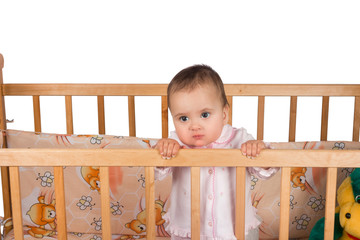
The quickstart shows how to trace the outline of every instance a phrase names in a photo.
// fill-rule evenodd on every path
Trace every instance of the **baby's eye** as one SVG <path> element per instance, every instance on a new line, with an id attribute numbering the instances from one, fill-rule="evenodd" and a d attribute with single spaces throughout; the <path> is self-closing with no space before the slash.
<path id="1" fill-rule="evenodd" d="M 210 114 L 209 112 L 205 112 L 201 114 L 201 118 L 209 118 Z"/>
<path id="2" fill-rule="evenodd" d="M 182 122 L 184 122 L 188 121 L 189 118 L 186 116 L 182 116 L 178 119 Z"/>

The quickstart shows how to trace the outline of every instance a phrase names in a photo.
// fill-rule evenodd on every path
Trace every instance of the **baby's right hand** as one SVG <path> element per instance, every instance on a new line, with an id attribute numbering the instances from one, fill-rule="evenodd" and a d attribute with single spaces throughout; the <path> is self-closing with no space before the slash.
<path id="1" fill-rule="evenodd" d="M 173 157 L 175 157 L 178 152 L 180 148 L 180 144 L 175 140 L 166 138 L 167 139 L 160 139 L 157 143 L 155 147 L 155 149 L 158 149 L 163 159 L 170 159 Z"/>

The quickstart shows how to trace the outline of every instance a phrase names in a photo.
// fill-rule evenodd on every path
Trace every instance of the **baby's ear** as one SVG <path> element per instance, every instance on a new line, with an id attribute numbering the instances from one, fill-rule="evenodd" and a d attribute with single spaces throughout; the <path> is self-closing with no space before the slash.
<path id="1" fill-rule="evenodd" d="M 229 109 L 230 111 L 228 103 L 225 107 L 224 105 L 223 112 L 223 123 L 224 125 L 228 124 L 229 118 Z"/>

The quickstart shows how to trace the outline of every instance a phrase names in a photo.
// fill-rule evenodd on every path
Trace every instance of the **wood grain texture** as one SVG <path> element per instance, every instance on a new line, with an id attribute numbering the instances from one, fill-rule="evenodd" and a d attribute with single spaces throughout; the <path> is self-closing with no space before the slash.
<path id="1" fill-rule="evenodd" d="M 290 180 L 291 168 L 287 167 L 281 169 L 281 180 L 280 201 L 280 218 L 279 235 L 279 239 L 281 240 L 285 240 L 289 239 L 289 216 L 290 208 L 289 204 L 290 200 Z"/>
<path id="2" fill-rule="evenodd" d="M 74 130 L 73 129 L 73 119 L 72 96 L 65 96 L 65 100 L 66 116 L 66 124 L 67 134 L 73 134 Z"/>
<path id="3" fill-rule="evenodd" d="M 99 134 L 105 134 L 105 105 L 104 96 L 97 96 L 98 110 L 98 122 Z"/>
<path id="4" fill-rule="evenodd" d="M 1 149 L 0 154 L 0 166 L 154 166 L 158 166 L 162 167 L 169 166 L 192 166 L 196 167 L 213 166 L 249 167 L 253 166 L 258 167 L 354 167 L 360 167 L 360 150 L 355 150 L 338 151 L 330 150 L 272 150 L 266 149 L 262 151 L 255 161 L 249 161 L 238 149 L 207 149 L 206 152 L 202 149 L 181 149 L 176 157 L 170 161 L 162 159 L 157 149 L 17 149 Z"/>
<path id="5" fill-rule="evenodd" d="M 111 229 L 110 200 L 110 196 L 109 175 L 109 167 L 105 166 L 101 166 L 103 167 L 100 167 L 100 172 L 101 192 L 101 197 L 100 195 L 101 201 L 101 210 L 102 230 L 102 239 L 107 240 L 111 240 Z"/>
<path id="6" fill-rule="evenodd" d="M 56 209 L 56 216 L 57 224 L 56 228 L 57 234 L 57 238 L 66 240 L 67 238 L 67 234 L 66 213 L 65 193 L 64 186 L 64 178 L 63 167 L 54 167 L 54 185 L 55 189 Z"/>
<path id="7" fill-rule="evenodd" d="M 326 141 L 327 139 L 328 127 L 328 123 L 329 105 L 329 98 L 328 96 L 324 96 L 322 102 L 322 110 L 321 127 L 321 141 Z"/>
<path id="8" fill-rule="evenodd" d="M 0 70 L 2 70 L 4 66 L 4 58 L 2 54 L 0 54 Z"/>
<path id="9" fill-rule="evenodd" d="M 41 122 L 40 105 L 40 97 L 38 96 L 33 96 L 33 102 L 34 120 L 34 126 L 35 132 L 41 132 Z"/>
<path id="10" fill-rule="evenodd" d="M 135 100 L 134 96 L 129 96 L 128 99 L 128 109 L 129 127 L 129 136 L 136 136 L 136 130 L 135 113 Z"/>
<path id="11" fill-rule="evenodd" d="M 295 96 L 291 96 L 290 103 L 290 112 L 289 129 L 289 142 L 295 142 L 296 128 L 296 123 L 297 105 L 297 97 Z"/>
<path id="12" fill-rule="evenodd" d="M 263 140 L 264 136 L 264 120 L 265 102 L 265 97 L 261 96 L 259 96 L 258 99 L 258 109 L 257 126 L 257 140 Z"/>
<path id="13" fill-rule="evenodd" d="M 198 240 L 200 240 L 201 227 L 200 220 L 200 168 L 198 167 L 191 167 L 191 239 Z"/>
<path id="14" fill-rule="evenodd" d="M 168 124 L 169 126 L 168 119 L 168 107 L 167 96 L 162 96 L 161 99 L 161 110 L 162 128 L 162 138 L 167 138 L 168 136 Z"/>
<path id="15" fill-rule="evenodd" d="M 167 96 L 167 84 L 5 84 L 4 89 L 4 95 L 22 95 L 29 96 L 33 95 L 50 96 L 63 96 L 67 95 L 80 96 L 157 96 Z M 225 90 L 227 96 L 357 96 L 360 91 L 360 84 L 224 84 Z"/>
<path id="16" fill-rule="evenodd" d="M 154 212 L 155 206 L 155 188 L 154 171 L 154 167 L 145 167 L 145 201 L 146 207 L 145 211 L 146 211 L 146 223 L 147 228 L 146 231 L 147 239 L 151 240 L 155 240 L 156 236 L 155 231 L 155 210 Z"/>
<path id="17" fill-rule="evenodd" d="M 11 201 L 9 172 L 9 168 L 7 167 L 1 167 L 1 181 L 2 185 L 3 203 L 4 219 L 10 218 L 12 213 L 11 212 L 12 207 L 11 206 Z M 2 70 L 4 66 L 4 59 L 2 54 L 0 54 L 0 129 L 5 130 L 7 129 L 7 125 L 5 103 L 5 99 L 3 93 L 3 74 Z M 7 141 L 6 136 L 5 134 L 1 134 L 1 136 L 3 144 L 2 148 L 7 148 Z"/>
<path id="18" fill-rule="evenodd" d="M 334 233 L 335 214 L 336 198 L 336 192 L 337 172 L 337 168 L 328 168 L 327 171 L 327 177 L 326 192 L 325 213 L 324 239 L 329 240 L 333 239 Z"/>
<path id="19" fill-rule="evenodd" d="M 354 111 L 354 115 L 353 132 L 353 141 L 357 141 L 358 143 L 359 139 L 360 121 L 360 96 L 355 96 Z"/>
<path id="20" fill-rule="evenodd" d="M 227 100 L 229 105 L 229 117 L 228 124 L 232 125 L 233 113 L 233 97 L 231 96 L 227 96 Z"/>
<path id="21" fill-rule="evenodd" d="M 13 220 L 12 218 L 14 229 L 14 236 L 16 240 L 23 240 L 23 228 L 22 209 L 21 202 L 20 183 L 19 168 L 17 167 L 10 167 L 10 173 L 11 193 L 12 213 Z"/>
<path id="22" fill-rule="evenodd" d="M 237 239 L 244 239 L 245 233 L 245 194 L 246 188 L 245 184 L 246 180 L 246 168 L 242 167 L 237 167 L 236 170 L 236 195 L 235 216 L 235 235 Z"/>

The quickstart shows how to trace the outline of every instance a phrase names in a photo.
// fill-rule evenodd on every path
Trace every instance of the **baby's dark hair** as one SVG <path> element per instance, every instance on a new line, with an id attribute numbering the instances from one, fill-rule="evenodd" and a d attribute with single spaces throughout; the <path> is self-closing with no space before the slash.
<path id="1" fill-rule="evenodd" d="M 218 92 L 224 108 L 228 103 L 225 92 L 223 83 L 218 73 L 209 66 L 205 65 L 194 65 L 180 71 L 180 72 L 176 74 L 169 84 L 167 89 L 168 103 L 169 108 L 170 106 L 170 96 L 174 93 L 183 90 L 187 90 L 189 91 L 196 88 L 196 87 L 201 86 L 207 84 L 211 84 L 216 88 Z"/>

